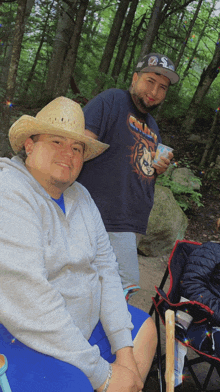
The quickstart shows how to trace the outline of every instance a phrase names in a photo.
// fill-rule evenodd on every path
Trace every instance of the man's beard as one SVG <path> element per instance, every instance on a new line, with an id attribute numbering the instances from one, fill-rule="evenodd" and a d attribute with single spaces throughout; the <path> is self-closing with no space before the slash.
<path id="1" fill-rule="evenodd" d="M 49 186 L 55 186 L 57 188 L 62 190 L 62 193 L 66 187 L 66 189 L 73 184 L 74 180 L 71 182 L 67 180 L 68 181 L 63 181 L 58 179 L 55 177 L 51 176 L 49 181 L 48 182 Z"/>
<path id="2" fill-rule="evenodd" d="M 161 103 L 153 105 L 150 106 L 149 104 L 149 106 L 145 103 L 143 98 L 141 98 L 136 95 L 136 101 L 143 110 L 143 112 L 150 112 L 157 108 L 160 104 Z"/>

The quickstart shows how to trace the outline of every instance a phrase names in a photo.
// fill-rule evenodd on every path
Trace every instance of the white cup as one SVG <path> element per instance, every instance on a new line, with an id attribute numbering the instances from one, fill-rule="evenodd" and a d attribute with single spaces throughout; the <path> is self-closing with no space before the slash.
<path id="1" fill-rule="evenodd" d="M 157 150 L 156 149 L 156 154 L 153 161 L 154 163 L 160 166 L 160 164 L 158 163 L 161 157 L 162 156 L 166 158 L 169 158 L 168 153 L 173 151 L 173 148 L 167 146 L 161 143 L 158 143 Z"/>
<path id="2" fill-rule="evenodd" d="M 191 315 L 184 311 L 178 310 L 176 313 L 175 317 L 175 321 L 180 324 L 187 330 L 193 319 L 193 317 Z M 188 302 L 189 300 L 184 297 L 181 296 L 180 301 L 181 302 Z"/>
<path id="3" fill-rule="evenodd" d="M 180 324 L 187 330 L 193 318 L 191 315 L 183 311 L 178 310 L 176 313 L 176 316 L 175 321 L 179 324 Z"/>

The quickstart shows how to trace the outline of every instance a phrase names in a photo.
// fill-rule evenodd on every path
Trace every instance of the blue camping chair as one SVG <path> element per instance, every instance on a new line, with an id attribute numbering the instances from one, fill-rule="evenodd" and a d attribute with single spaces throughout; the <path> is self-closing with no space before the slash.
<path id="1" fill-rule="evenodd" d="M 214 312 L 206 306 L 195 301 L 180 302 L 180 293 L 179 291 L 181 278 L 184 266 L 190 253 L 197 247 L 201 245 L 201 243 L 184 240 L 181 241 L 177 240 L 168 261 L 168 265 L 165 272 L 159 287 L 155 289 L 157 293 L 153 299 L 153 303 L 149 312 L 151 316 L 155 311 L 155 319 L 158 336 L 157 356 L 156 359 L 159 377 L 160 388 L 160 392 L 165 392 L 166 389 L 165 384 L 164 371 L 162 367 L 162 361 L 164 358 L 161 353 L 160 320 L 165 325 L 165 313 L 168 308 L 175 311 L 179 310 L 188 311 L 193 317 L 193 322 L 192 324 L 186 333 L 176 325 L 175 332 L 175 338 L 198 354 L 197 357 L 189 360 L 187 356 L 185 358 L 185 366 L 189 371 L 199 391 L 207 391 L 208 383 L 215 368 L 220 377 L 220 358 L 216 357 L 215 352 L 212 351 L 212 346 L 208 340 L 204 341 L 203 350 L 199 349 L 200 339 L 205 330 L 204 330 L 211 320 L 210 316 Z M 195 364 L 206 362 L 211 364 L 203 384 L 202 386 L 193 368 Z M 166 294 L 163 290 L 168 277 L 170 277 L 170 286 Z"/>

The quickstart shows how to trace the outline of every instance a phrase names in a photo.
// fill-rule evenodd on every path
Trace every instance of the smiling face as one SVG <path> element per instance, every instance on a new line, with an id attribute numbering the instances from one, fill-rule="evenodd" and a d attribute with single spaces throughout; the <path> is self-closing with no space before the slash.
<path id="1" fill-rule="evenodd" d="M 76 180 L 83 166 L 84 144 L 69 138 L 52 135 L 47 135 L 38 135 L 36 141 L 28 138 L 25 143 L 25 149 L 28 156 L 25 163 L 28 170 L 33 176 L 43 187 L 47 191 L 49 195 L 55 198 L 59 198 L 62 193 Z"/>
<path id="2" fill-rule="evenodd" d="M 147 113 L 155 108 L 165 99 L 168 88 L 170 84 L 170 80 L 167 77 L 153 73 L 134 73 L 132 81 L 132 85 L 130 89 L 131 96 L 134 103 L 137 108 L 143 113 Z"/>

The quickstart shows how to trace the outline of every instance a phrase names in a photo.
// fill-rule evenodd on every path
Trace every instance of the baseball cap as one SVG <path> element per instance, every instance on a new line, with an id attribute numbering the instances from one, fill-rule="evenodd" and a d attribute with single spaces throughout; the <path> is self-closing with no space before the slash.
<path id="1" fill-rule="evenodd" d="M 162 54 L 156 53 L 151 53 L 149 54 L 144 56 L 138 63 L 136 67 L 135 72 L 151 72 L 161 74 L 167 77 L 171 82 L 171 84 L 175 84 L 179 81 L 179 77 L 177 73 L 175 71 L 175 67 L 173 62 L 166 56 Z"/>

